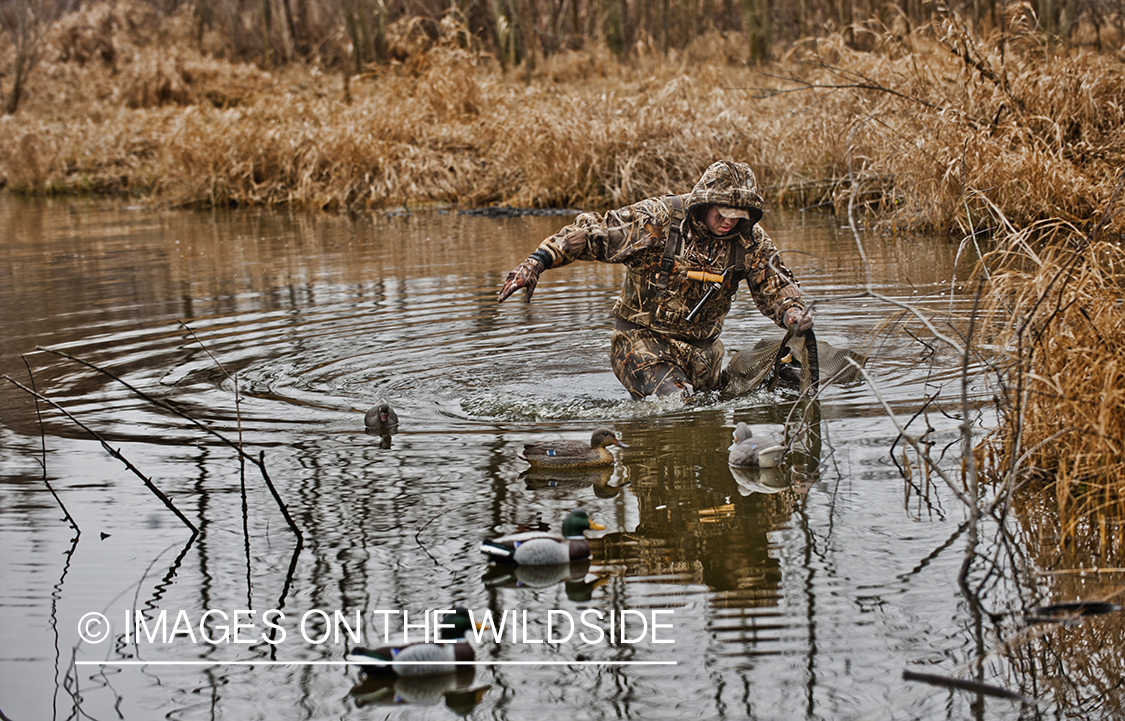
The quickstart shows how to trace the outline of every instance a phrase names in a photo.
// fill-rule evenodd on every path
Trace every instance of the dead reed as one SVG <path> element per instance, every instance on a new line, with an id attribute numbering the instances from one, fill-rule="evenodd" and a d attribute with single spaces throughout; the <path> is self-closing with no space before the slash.
<path id="1" fill-rule="evenodd" d="M 1121 303 L 1125 282 L 1125 250 L 1120 243 L 1078 233 L 1073 227 L 1055 223 L 1015 234 L 1008 245 L 985 256 L 984 265 L 994 264 L 987 296 L 990 307 L 987 314 L 998 325 L 991 330 L 1007 363 L 999 401 L 1002 422 L 996 434 L 982 445 L 993 480 L 1014 492 L 1020 507 L 1038 504 L 1033 498 L 1046 495 L 1058 541 L 1098 554 L 1125 551 L 1125 366 L 1125 306 Z M 1048 232 L 1053 238 L 1036 237 Z"/>
<path id="2" fill-rule="evenodd" d="M 558 53 L 508 74 L 449 17 L 436 40 L 402 42 L 402 60 L 344 80 L 311 67 L 290 66 L 272 73 L 198 54 L 187 20 L 164 19 L 130 3 L 94 4 L 58 22 L 20 113 L 2 120 L 6 141 L 0 145 L 0 179 L 12 191 L 32 193 L 121 193 L 179 205 L 286 205 L 330 209 L 503 203 L 522 206 L 604 208 L 691 186 L 701 169 L 720 156 L 751 161 L 780 202 L 801 205 L 846 203 L 853 181 L 862 185 L 865 201 L 899 224 L 952 230 L 985 215 L 980 201 L 966 202 L 969 189 L 979 189 L 1018 226 L 1048 217 L 1083 223 L 1105 202 L 1125 144 L 1125 64 L 1111 54 L 1048 48 L 1031 27 L 1014 22 L 1004 35 L 976 36 L 955 16 L 914 30 L 876 25 L 797 44 L 773 65 L 753 66 L 739 35 L 700 37 L 682 52 L 659 53 L 640 42 L 625 65 L 603 47 Z"/>

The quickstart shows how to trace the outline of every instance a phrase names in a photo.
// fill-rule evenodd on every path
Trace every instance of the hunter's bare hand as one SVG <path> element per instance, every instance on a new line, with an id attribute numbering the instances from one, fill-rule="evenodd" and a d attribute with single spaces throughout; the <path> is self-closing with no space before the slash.
<path id="1" fill-rule="evenodd" d="M 801 308 L 791 308 L 786 312 L 784 321 L 787 328 L 797 325 L 797 331 L 803 333 L 813 328 L 814 322 L 812 315 L 808 310 Z"/>

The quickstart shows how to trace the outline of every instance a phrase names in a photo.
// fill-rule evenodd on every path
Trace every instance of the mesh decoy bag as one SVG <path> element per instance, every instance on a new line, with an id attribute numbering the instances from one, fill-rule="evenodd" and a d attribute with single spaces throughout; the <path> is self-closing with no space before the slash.
<path id="1" fill-rule="evenodd" d="M 761 339 L 752 348 L 736 351 L 723 372 L 722 393 L 726 395 L 743 395 L 764 386 L 772 390 L 778 383 L 790 386 L 796 385 L 795 371 L 799 368 L 799 386 L 802 392 L 814 395 L 818 388 L 828 383 L 848 383 L 859 378 L 859 368 L 865 365 L 867 356 L 854 350 L 838 348 L 824 341 L 818 341 L 812 331 L 798 335 L 791 330 L 781 339 Z M 792 361 L 781 363 L 791 352 Z"/>

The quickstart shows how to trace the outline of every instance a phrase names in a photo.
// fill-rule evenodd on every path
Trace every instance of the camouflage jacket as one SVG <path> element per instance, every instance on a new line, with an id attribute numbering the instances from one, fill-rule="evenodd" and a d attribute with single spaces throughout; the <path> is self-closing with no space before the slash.
<path id="1" fill-rule="evenodd" d="M 573 222 L 542 242 L 536 256 L 549 255 L 553 268 L 581 260 L 623 263 L 629 270 L 612 313 L 625 322 L 689 341 L 709 341 L 719 337 L 739 281 L 728 282 L 706 302 L 690 323 L 686 318 L 706 294 L 710 284 L 688 278 L 687 272 L 703 270 L 717 275 L 736 265 L 740 255 L 735 248 L 738 243 L 744 250 L 744 277 L 759 311 L 781 326 L 788 308 L 804 308 L 791 272 L 784 266 L 770 237 L 753 221 L 761 217 L 763 203 L 753 171 L 744 163 L 720 162 L 711 165 L 690 193 L 681 195 L 678 212 L 672 196 L 648 199 L 604 214 L 582 213 Z M 729 235 L 717 238 L 708 232 L 698 212 L 710 203 L 746 209 L 752 220 L 742 220 Z M 680 227 L 680 241 L 666 290 L 660 290 L 657 283 L 672 224 Z"/>

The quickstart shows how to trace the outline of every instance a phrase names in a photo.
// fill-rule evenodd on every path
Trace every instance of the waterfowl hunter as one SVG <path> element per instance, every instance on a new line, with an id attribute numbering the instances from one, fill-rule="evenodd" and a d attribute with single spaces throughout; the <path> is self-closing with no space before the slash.
<path id="1" fill-rule="evenodd" d="M 590 545 L 584 535 L 585 530 L 604 530 L 605 526 L 591 520 L 585 510 L 575 509 L 569 514 L 562 526 L 562 535 L 536 531 L 513 534 L 482 542 L 481 549 L 493 561 L 523 565 L 543 565 L 569 563 L 587 559 L 590 554 Z"/>
<path id="2" fill-rule="evenodd" d="M 421 676 L 453 673 L 458 667 L 454 662 L 467 662 L 475 660 L 475 651 L 465 636 L 474 625 L 467 609 L 459 607 L 443 615 L 439 625 L 441 638 L 446 640 L 440 643 L 423 641 L 401 645 L 389 645 L 376 648 L 354 647 L 346 656 L 346 662 L 359 666 L 366 676 Z"/>
<path id="3" fill-rule="evenodd" d="M 599 427 L 593 432 L 589 445 L 576 440 L 559 440 L 525 445 L 521 457 L 534 467 L 578 468 L 585 467 L 609 466 L 614 464 L 614 455 L 607 449 L 611 444 L 620 447 L 628 447 L 618 440 L 612 430 L 607 427 Z"/>
<path id="4" fill-rule="evenodd" d="M 768 438 L 753 438 L 750 427 L 745 423 L 741 422 L 735 427 L 733 435 L 734 441 L 729 448 L 728 465 L 736 467 L 746 467 L 769 468 L 778 466 L 786 450 L 784 446 Z"/>

